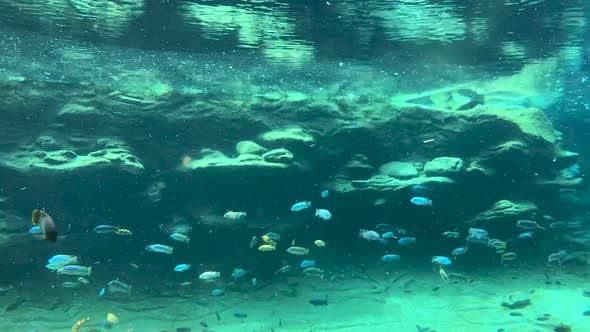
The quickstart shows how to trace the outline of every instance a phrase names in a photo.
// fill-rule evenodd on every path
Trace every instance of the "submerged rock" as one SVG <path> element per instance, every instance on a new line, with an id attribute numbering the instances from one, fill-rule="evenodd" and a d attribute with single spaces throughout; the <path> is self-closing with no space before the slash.
<path id="1" fill-rule="evenodd" d="M 424 171 L 427 176 L 443 176 L 452 177 L 458 175 L 462 171 L 463 167 L 463 161 L 461 158 L 453 157 L 439 157 L 427 162 L 424 166 Z"/>
<path id="2" fill-rule="evenodd" d="M 251 169 L 263 169 L 267 168 L 274 169 L 279 169 L 289 167 L 286 162 L 292 159 L 292 155 L 287 149 L 276 149 L 265 153 L 266 157 L 253 154 L 242 154 L 235 158 L 229 157 L 219 151 L 205 148 L 201 150 L 201 157 L 193 160 L 189 163 L 183 166 L 184 171 L 195 171 L 207 169 L 226 169 L 224 170 L 240 169 L 244 170 Z"/>
<path id="3" fill-rule="evenodd" d="M 480 213 L 474 218 L 467 222 L 467 226 L 478 225 L 497 225 L 502 222 L 512 222 L 519 219 L 526 219 L 531 217 L 538 209 L 536 205 L 529 201 L 522 201 L 514 202 L 507 200 L 500 200 L 493 204 L 493 206 L 487 210 Z"/>
<path id="4" fill-rule="evenodd" d="M 379 167 L 379 174 L 385 175 L 396 178 L 401 179 L 408 179 L 413 178 L 418 176 L 418 171 L 414 165 L 409 162 L 393 161 L 383 165 Z"/>
<path id="5" fill-rule="evenodd" d="M 56 141 L 50 141 L 49 151 L 33 150 L 26 146 L 22 146 L 21 149 L 10 153 L 3 154 L 0 164 L 0 168 L 4 167 L 21 173 L 52 172 L 56 174 L 67 172 L 68 173 L 86 169 L 91 169 L 110 168 L 135 174 L 141 173 L 144 169 L 143 164 L 122 144 L 116 144 L 109 147 L 101 147 L 101 144 L 96 144 L 95 150 L 85 154 L 80 154 L 68 149 L 55 149 L 64 146 Z M 47 140 L 43 137 L 41 145 L 46 145 Z"/>
<path id="6" fill-rule="evenodd" d="M 368 159 L 365 155 L 359 154 L 354 154 L 345 166 L 344 170 L 350 177 L 355 178 L 365 178 L 371 175 L 374 171 L 374 167 L 370 165 Z"/>
<path id="7" fill-rule="evenodd" d="M 266 161 L 271 162 L 288 164 L 292 162 L 294 157 L 293 153 L 292 153 L 286 149 L 282 148 L 278 149 L 275 149 L 267 152 L 262 155 L 262 158 Z"/>
<path id="8" fill-rule="evenodd" d="M 241 141 L 236 144 L 235 149 L 236 147 L 236 152 L 241 155 L 244 154 L 248 154 L 261 155 L 264 153 L 268 151 L 269 150 L 252 141 Z"/>
<path id="9" fill-rule="evenodd" d="M 269 131 L 264 133 L 260 135 L 260 139 L 269 145 L 273 147 L 286 147 L 302 145 L 307 144 L 311 144 L 314 142 L 314 138 L 303 130 L 302 128 L 295 126 Z"/>

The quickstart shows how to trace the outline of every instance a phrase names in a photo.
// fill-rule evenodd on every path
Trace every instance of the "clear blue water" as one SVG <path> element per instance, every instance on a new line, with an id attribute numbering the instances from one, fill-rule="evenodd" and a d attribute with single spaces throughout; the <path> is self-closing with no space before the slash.
<path id="1" fill-rule="evenodd" d="M 589 5 L 584 1 L 336 1 L 0 1 L 0 249 L 0 331 L 71 331 L 80 320 L 79 331 L 272 331 L 559 331 L 588 329 L 589 194 L 586 182 L 590 134 Z M 46 266 L 54 255 L 74 255 L 76 262 Z M 486 230 L 487 236 L 468 237 L 474 228 Z M 312 206 L 300 210 L 291 206 L 308 200 Z M 47 213 L 38 220 L 30 217 L 34 209 Z M 119 322 L 107 321 L 109 311 L 119 317 Z"/>

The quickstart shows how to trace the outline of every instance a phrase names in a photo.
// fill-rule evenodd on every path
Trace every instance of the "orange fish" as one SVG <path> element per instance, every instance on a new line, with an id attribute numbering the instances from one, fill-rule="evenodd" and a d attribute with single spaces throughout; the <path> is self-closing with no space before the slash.
<path id="1" fill-rule="evenodd" d="M 57 228 L 52 218 L 46 213 L 42 210 L 40 211 L 36 209 L 32 211 L 32 223 L 35 225 L 39 225 L 43 233 L 45 240 L 52 242 L 56 242 L 57 238 Z"/>

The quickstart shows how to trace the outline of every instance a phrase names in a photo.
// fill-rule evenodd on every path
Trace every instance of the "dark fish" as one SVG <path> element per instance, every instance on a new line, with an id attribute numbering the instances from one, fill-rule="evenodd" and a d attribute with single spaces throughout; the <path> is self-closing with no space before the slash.
<path id="1" fill-rule="evenodd" d="M 504 302 L 503 301 L 502 306 L 512 309 L 520 309 L 528 306 L 532 304 L 531 303 L 530 299 L 525 299 L 516 301 L 510 302 Z"/>
<path id="2" fill-rule="evenodd" d="M 237 318 L 244 319 L 242 318 L 247 318 L 248 315 L 246 313 L 242 312 L 235 312 L 233 315 Z"/>
<path id="3" fill-rule="evenodd" d="M 52 242 L 57 242 L 57 228 L 52 218 L 44 211 L 40 211 L 36 209 L 32 213 L 32 223 L 35 225 L 39 225 L 42 230 L 45 240 Z"/>
<path id="4" fill-rule="evenodd" d="M 417 331 L 420 332 L 429 332 L 432 330 L 428 327 L 421 327 L 418 325 L 416 325 Z"/>
<path id="5" fill-rule="evenodd" d="M 218 321 L 222 320 L 221 319 L 221 318 L 220 314 L 216 312 L 215 314 Z"/>
<path id="6" fill-rule="evenodd" d="M 181 328 L 176 328 L 176 332 L 191 332 L 191 328 L 183 327 L 179 327 Z"/>
<path id="7" fill-rule="evenodd" d="M 325 298 L 315 298 L 310 300 L 309 303 L 315 306 L 324 306 L 328 305 L 328 297 L 326 294 Z"/>
<path id="8" fill-rule="evenodd" d="M 560 325 L 555 328 L 554 329 L 555 332 L 570 332 L 572 331 L 571 327 L 561 324 L 563 325 Z"/>
<path id="9" fill-rule="evenodd" d="M 581 314 L 584 316 L 590 316 L 590 309 L 588 309 L 586 310 Z"/>
<path id="10" fill-rule="evenodd" d="M 514 316 L 516 317 L 523 316 L 523 314 L 519 312 L 510 312 L 510 314 L 509 312 L 510 316 Z"/>
<path id="11" fill-rule="evenodd" d="M 208 324 L 206 322 L 202 321 L 200 323 L 201 327 L 206 327 L 204 328 L 208 327 Z"/>
<path id="12" fill-rule="evenodd" d="M 20 299 L 7 306 L 5 310 L 7 312 L 13 311 L 19 308 L 23 303 L 27 301 L 26 299 Z"/>
<path id="13" fill-rule="evenodd" d="M 58 300 L 58 301 L 53 302 L 49 308 L 48 307 L 48 311 L 52 311 L 56 309 L 63 304 L 65 303 L 63 302 Z"/>

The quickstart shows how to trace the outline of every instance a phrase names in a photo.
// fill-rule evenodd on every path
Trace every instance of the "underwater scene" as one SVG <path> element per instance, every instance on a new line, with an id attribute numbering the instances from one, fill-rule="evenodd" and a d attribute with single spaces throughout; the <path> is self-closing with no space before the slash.
<path id="1" fill-rule="evenodd" d="M 590 163 L 590 2 L 583 0 L 0 0 L 0 332 L 275 332 L 286 331 L 309 332 L 590 332 L 590 189 L 586 180 Z"/>

